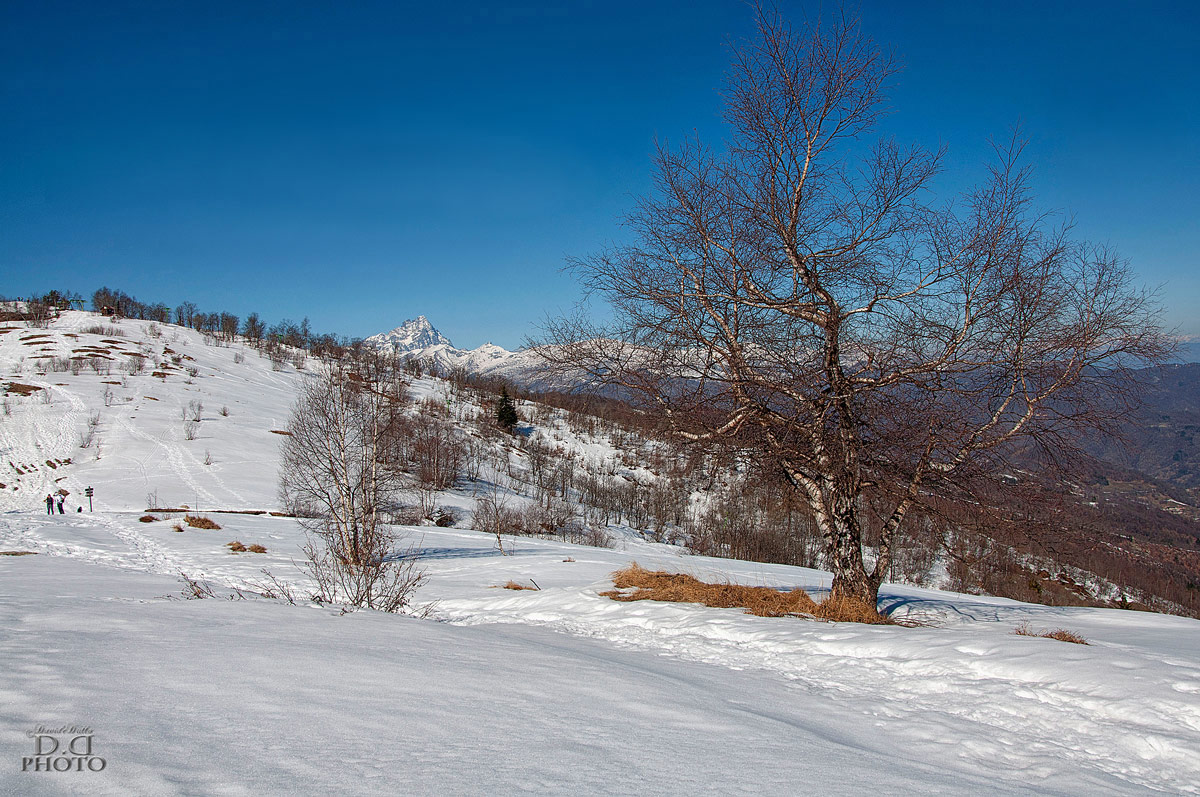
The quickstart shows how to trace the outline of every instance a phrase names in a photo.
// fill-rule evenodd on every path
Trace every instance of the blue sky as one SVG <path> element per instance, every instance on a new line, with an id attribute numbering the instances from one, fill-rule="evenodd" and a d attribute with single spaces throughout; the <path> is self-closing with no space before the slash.
<path id="1" fill-rule="evenodd" d="M 148 300 L 297 320 L 308 315 L 315 330 L 365 337 L 423 313 L 460 347 L 492 342 L 514 349 L 546 314 L 571 308 L 578 290 L 561 268 L 567 255 L 584 255 L 621 236 L 619 217 L 648 186 L 654 139 L 721 138 L 719 88 L 727 57 L 723 42 L 751 32 L 751 12 L 742 2 L 607 2 L 488 4 L 242 2 L 132 4 L 112 2 L 0 3 L 0 294 L 116 287 Z M 1193 3 L 865 2 L 860 6 L 864 29 L 904 61 L 884 128 L 901 140 L 949 146 L 945 185 L 962 188 L 979 174 L 991 138 L 1003 138 L 1015 122 L 1024 127 L 1043 205 L 1074 214 L 1080 236 L 1114 244 L 1149 286 L 1162 286 L 1170 323 L 1200 335 L 1200 199 L 1200 14 Z M 819 11 L 821 3 L 784 4 L 794 18 Z"/>

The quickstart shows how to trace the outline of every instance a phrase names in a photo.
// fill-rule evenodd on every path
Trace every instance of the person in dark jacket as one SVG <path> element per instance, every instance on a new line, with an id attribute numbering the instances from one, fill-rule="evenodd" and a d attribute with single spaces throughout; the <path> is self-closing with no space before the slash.
<path id="1" fill-rule="evenodd" d="M 54 508 L 54 500 L 52 494 L 47 494 L 45 501 L 46 506 L 48 515 L 52 515 Z"/>

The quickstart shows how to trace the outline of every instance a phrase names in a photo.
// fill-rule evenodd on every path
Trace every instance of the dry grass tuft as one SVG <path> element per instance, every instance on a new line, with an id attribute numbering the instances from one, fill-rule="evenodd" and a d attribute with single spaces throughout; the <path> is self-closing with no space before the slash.
<path id="1" fill-rule="evenodd" d="M 292 432 L 284 430 L 279 430 L 271 429 L 269 433 L 286 436 L 293 436 Z"/>
<path id="2" fill-rule="evenodd" d="M 34 551 L 8 550 L 10 551 L 0 551 L 0 555 L 7 556 L 18 556 L 35 555 L 38 553 Z"/>
<path id="3" fill-rule="evenodd" d="M 539 589 L 535 586 L 524 585 L 510 580 L 500 588 L 512 590 L 537 590 Z"/>
<path id="4" fill-rule="evenodd" d="M 1086 638 L 1074 632 L 1064 629 L 1056 629 L 1048 631 L 1038 632 L 1034 631 L 1029 623 L 1023 623 L 1014 629 L 1013 633 L 1017 635 L 1053 639 L 1070 643 L 1088 645 Z"/>
<path id="5" fill-rule="evenodd" d="M 176 523 L 172 527 L 173 532 L 183 533 L 184 529 L 181 523 Z"/>
<path id="6" fill-rule="evenodd" d="M 613 574 L 615 590 L 600 593 L 617 601 L 656 600 L 674 602 L 699 603 L 710 607 L 725 608 L 741 607 L 748 613 L 760 616 L 784 616 L 804 613 L 813 614 L 818 607 L 803 589 L 787 593 L 767 587 L 751 587 L 730 583 L 716 584 L 703 582 L 690 575 L 646 570 L 635 562 Z"/>
<path id="7" fill-rule="evenodd" d="M 196 528 L 210 530 L 219 530 L 221 527 L 215 522 L 204 516 L 190 515 L 185 515 L 184 522 L 189 526 Z"/>
<path id="8" fill-rule="evenodd" d="M 635 562 L 613 574 L 615 590 L 600 593 L 617 601 L 653 600 L 694 603 L 716 608 L 743 608 L 746 613 L 764 617 L 805 616 L 835 621 L 886 624 L 891 622 L 876 611 L 874 606 L 850 599 L 828 600 L 818 605 L 804 590 L 798 589 L 787 592 L 768 587 L 755 587 L 729 583 L 710 583 L 701 581 L 690 575 L 646 570 Z"/>
<path id="9" fill-rule="evenodd" d="M 31 385 L 13 382 L 9 382 L 5 388 L 5 393 L 10 394 L 14 394 L 27 397 L 38 391 L 43 389 L 39 386 Z"/>
<path id="10" fill-rule="evenodd" d="M 837 622 L 853 622 L 867 624 L 895 624 L 892 620 L 878 612 L 876 606 L 868 602 L 853 598 L 842 598 L 836 599 L 831 596 L 820 603 L 813 614 L 819 618 Z"/>
<path id="11" fill-rule="evenodd" d="M 252 553 L 267 553 L 267 549 L 263 546 L 259 544 L 254 544 L 246 545 L 239 541 L 235 541 L 225 544 L 229 548 L 231 553 L 249 552 Z"/>
<path id="12" fill-rule="evenodd" d="M 139 522 L 147 523 L 156 522 L 159 518 L 152 514 L 147 514 L 139 517 Z"/>

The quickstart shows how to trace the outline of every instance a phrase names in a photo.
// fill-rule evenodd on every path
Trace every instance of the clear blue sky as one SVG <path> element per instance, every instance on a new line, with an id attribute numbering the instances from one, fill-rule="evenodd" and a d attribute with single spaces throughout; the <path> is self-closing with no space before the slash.
<path id="1" fill-rule="evenodd" d="M 0 2 L 0 294 L 116 287 L 149 301 L 194 301 L 204 310 L 258 311 L 267 321 L 308 316 L 315 330 L 365 337 L 423 313 L 460 347 L 491 341 L 514 349 L 546 313 L 570 308 L 578 293 L 562 263 L 621 236 L 619 216 L 648 185 L 654 137 L 677 139 L 695 129 L 712 141 L 720 140 L 718 88 L 726 62 L 725 39 L 750 33 L 751 12 L 742 2 L 551 2 L 495 4 L 240 2 L 156 3 L 88 2 Z M 885 126 L 901 140 L 949 145 L 948 184 L 976 175 L 989 141 L 1022 122 L 1044 204 L 1074 213 L 1081 236 L 1115 244 L 1149 285 L 1163 285 L 1171 323 L 1200 334 L 1200 113 L 1200 12 L 1194 2 L 880 2 L 860 5 L 864 28 L 905 62 Z M 820 3 L 784 3 L 793 17 L 816 13 Z"/>

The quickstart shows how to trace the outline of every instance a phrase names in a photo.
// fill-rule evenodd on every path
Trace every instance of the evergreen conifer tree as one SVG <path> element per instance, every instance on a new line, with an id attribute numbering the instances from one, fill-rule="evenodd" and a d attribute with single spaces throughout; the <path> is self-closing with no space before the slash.
<path id="1" fill-rule="evenodd" d="M 499 425 L 507 430 L 511 431 L 515 426 L 519 420 L 519 416 L 515 407 L 507 392 L 506 388 L 502 388 L 500 399 L 496 412 L 496 419 Z"/>

